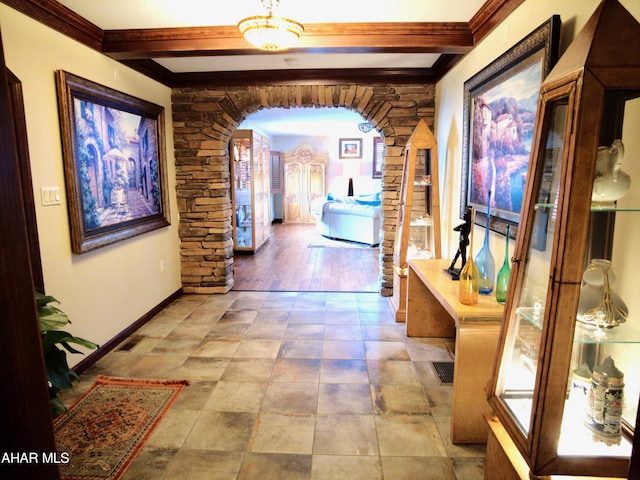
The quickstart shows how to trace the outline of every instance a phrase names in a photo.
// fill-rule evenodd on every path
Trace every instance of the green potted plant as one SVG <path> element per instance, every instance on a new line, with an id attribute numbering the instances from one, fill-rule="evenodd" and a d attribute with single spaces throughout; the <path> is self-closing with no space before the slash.
<path id="1" fill-rule="evenodd" d="M 36 291 L 35 293 L 41 334 L 46 372 L 48 383 L 52 415 L 53 419 L 66 412 L 66 408 L 58 394 L 60 390 L 72 388 L 71 377 L 78 378 L 77 374 L 69 368 L 65 350 L 70 353 L 77 354 L 83 354 L 70 345 L 75 344 L 91 349 L 97 349 L 98 345 L 92 342 L 72 335 L 61 328 L 71 323 L 67 315 L 51 303 L 60 303 L 55 298 Z"/>

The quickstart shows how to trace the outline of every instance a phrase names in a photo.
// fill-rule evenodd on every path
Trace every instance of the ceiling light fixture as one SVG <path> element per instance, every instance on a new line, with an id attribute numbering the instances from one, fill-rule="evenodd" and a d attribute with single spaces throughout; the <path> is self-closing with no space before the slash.
<path id="1" fill-rule="evenodd" d="M 373 127 L 372 126 L 369 122 L 358 123 L 358 129 L 363 133 L 367 133 L 371 131 Z"/>
<path id="2" fill-rule="evenodd" d="M 258 48 L 268 51 L 277 51 L 286 49 L 294 45 L 304 31 L 303 25 L 296 21 L 282 17 L 274 17 L 272 14 L 272 9 L 280 4 L 280 0 L 261 0 L 262 4 L 268 11 L 268 15 L 262 15 L 249 17 L 242 20 L 238 23 L 238 28 L 247 41 Z"/>

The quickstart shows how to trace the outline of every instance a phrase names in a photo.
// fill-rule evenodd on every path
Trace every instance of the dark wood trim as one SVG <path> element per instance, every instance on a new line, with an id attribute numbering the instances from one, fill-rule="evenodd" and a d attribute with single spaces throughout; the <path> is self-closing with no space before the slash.
<path id="1" fill-rule="evenodd" d="M 102 29 L 87 20 L 57 1 L 47 0 L 0 0 L 3 3 L 61 33 L 68 36 L 93 49 L 100 51 L 102 43 L 103 32 Z"/>
<path id="2" fill-rule="evenodd" d="M 523 0 L 487 0 L 469 22 L 469 27 L 473 35 L 473 42 L 475 46 L 478 43 L 494 29 L 498 25 L 503 21 L 519 6 L 525 1 Z"/>
<path id="3" fill-rule="evenodd" d="M 0 304 L 3 335 L 0 335 L 0 385 L 4 386 L 0 400 L 0 410 L 3 414 L 0 430 L 0 452 L 36 452 L 41 459 L 42 452 L 56 452 L 40 334 L 36 309 L 29 251 L 18 156 L 9 88 L 9 83 L 0 36 L 0 127 L 0 246 Z M 59 470 L 56 464 L 37 462 L 31 463 L 0 464 L 0 477 L 5 478 L 41 479 L 46 480 L 59 478 Z"/>
<path id="4" fill-rule="evenodd" d="M 127 338 L 175 300 L 182 295 L 182 287 L 152 309 L 104 344 L 100 346 L 100 348 L 89 355 L 72 368 L 79 375 L 95 364 L 99 360 L 113 350 Z"/>
<path id="5" fill-rule="evenodd" d="M 434 78 L 430 68 L 420 69 L 323 69 L 318 70 L 308 69 L 235 71 L 191 73 L 174 74 L 171 84 L 172 87 L 226 87 L 265 85 L 310 85 L 322 83 L 343 84 L 364 83 L 373 85 L 398 84 L 420 84 L 433 82 Z"/>
<path id="6" fill-rule="evenodd" d="M 7 70 L 9 82 L 11 107 L 16 138 L 16 146 L 18 150 L 19 170 L 26 221 L 29 248 L 34 286 L 42 292 L 45 292 L 44 282 L 38 234 L 36 212 L 28 144 L 22 86 L 21 81 L 11 72 Z"/>

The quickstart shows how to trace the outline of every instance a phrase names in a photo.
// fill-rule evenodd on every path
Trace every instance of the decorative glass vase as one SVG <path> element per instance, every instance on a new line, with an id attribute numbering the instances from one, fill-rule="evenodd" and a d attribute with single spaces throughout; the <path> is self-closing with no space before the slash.
<path id="1" fill-rule="evenodd" d="M 505 304 L 507 296 L 508 286 L 511 272 L 509 256 L 510 225 L 507 225 L 505 245 L 505 252 L 504 261 L 498 273 L 496 284 L 496 298 L 498 303 Z"/>
<path id="2" fill-rule="evenodd" d="M 488 200 L 485 235 L 483 245 L 476 257 L 475 261 L 479 274 L 479 294 L 488 295 L 492 293 L 494 287 L 495 271 L 495 261 L 489 247 L 490 220 L 491 210 L 491 190 L 488 191 Z"/>
<path id="3" fill-rule="evenodd" d="M 475 209 L 471 208 L 471 225 L 469 247 L 469 253 L 467 261 L 461 271 L 459 278 L 459 302 L 466 305 L 474 305 L 478 302 L 479 288 L 479 273 L 473 258 L 473 238 Z"/>
<path id="4" fill-rule="evenodd" d="M 625 322 L 628 316 L 629 310 L 623 299 L 610 287 L 615 281 L 615 274 L 611 265 L 611 261 L 604 259 L 592 259 L 589 266 L 584 273 L 580 293 L 577 319 L 583 323 L 601 328 L 612 328 Z"/>

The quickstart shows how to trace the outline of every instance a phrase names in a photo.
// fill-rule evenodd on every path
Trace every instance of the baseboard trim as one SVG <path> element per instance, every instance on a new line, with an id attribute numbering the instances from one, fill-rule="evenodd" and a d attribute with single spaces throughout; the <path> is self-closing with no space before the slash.
<path id="1" fill-rule="evenodd" d="M 137 320 L 133 322 L 130 326 L 123 330 L 111 339 L 105 343 L 97 350 L 89 355 L 73 367 L 73 371 L 79 375 L 95 364 L 99 360 L 113 350 L 128 337 L 150 320 L 172 302 L 182 295 L 182 288 L 180 288 Z"/>

